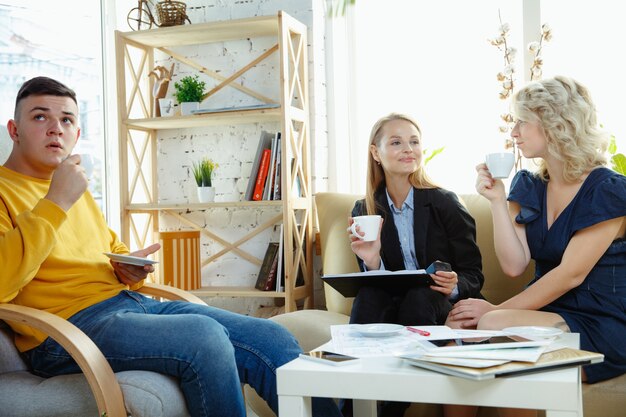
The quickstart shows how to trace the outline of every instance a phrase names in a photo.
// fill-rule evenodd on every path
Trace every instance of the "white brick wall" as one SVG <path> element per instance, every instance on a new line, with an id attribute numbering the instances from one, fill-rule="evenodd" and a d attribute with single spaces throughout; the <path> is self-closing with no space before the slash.
<path id="1" fill-rule="evenodd" d="M 196 203 L 195 185 L 190 170 L 191 163 L 207 155 L 220 165 L 213 178 L 216 189 L 216 201 L 239 201 L 246 188 L 261 130 L 276 131 L 281 128 L 277 123 L 255 124 L 161 131 L 157 140 L 159 201 L 166 203 Z M 314 189 L 326 189 L 327 156 L 324 57 L 324 19 L 323 0 L 187 0 L 187 11 L 192 23 L 234 19 L 262 15 L 273 15 L 282 9 L 308 26 L 309 88 L 311 112 L 311 131 L 313 162 Z M 275 44 L 276 39 L 261 38 L 179 48 L 175 50 L 227 77 Z M 218 208 L 184 214 L 190 219 L 207 227 L 222 237 L 231 241 L 237 240 L 255 227 L 278 213 L 278 209 L 269 207 L 264 209 Z M 202 285 L 254 285 L 259 267 L 230 253 L 202 269 Z M 279 100 L 279 87 L 278 54 L 274 55 L 249 71 L 238 81 L 262 94 Z M 273 299 L 235 298 L 214 298 L 206 300 L 213 305 L 247 314 L 253 312 L 261 305 L 273 305 Z M 202 103 L 202 107 L 218 107 L 235 105 L 258 104 L 257 100 L 228 87 Z M 262 259 L 272 234 L 268 229 L 241 247 Z M 176 230 L 187 227 L 171 216 L 161 215 L 160 230 Z M 222 246 L 202 237 L 203 258 L 221 250 Z M 182 64 L 176 64 L 174 80 L 198 72 Z M 210 88 L 218 83 L 200 74 Z M 162 57 L 158 64 L 168 67 L 172 62 Z M 172 82 L 168 92 L 170 97 L 174 90 Z M 318 296 L 321 288 L 318 282 L 317 287 Z"/>

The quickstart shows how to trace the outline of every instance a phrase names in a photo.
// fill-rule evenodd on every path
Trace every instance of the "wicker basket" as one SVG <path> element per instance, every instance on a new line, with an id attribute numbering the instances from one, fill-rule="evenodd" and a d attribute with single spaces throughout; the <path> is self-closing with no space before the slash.
<path id="1" fill-rule="evenodd" d="M 186 10 L 186 5 L 184 2 L 171 0 L 166 0 L 157 3 L 156 7 L 158 15 L 159 25 L 161 27 L 183 25 L 187 19 Z"/>

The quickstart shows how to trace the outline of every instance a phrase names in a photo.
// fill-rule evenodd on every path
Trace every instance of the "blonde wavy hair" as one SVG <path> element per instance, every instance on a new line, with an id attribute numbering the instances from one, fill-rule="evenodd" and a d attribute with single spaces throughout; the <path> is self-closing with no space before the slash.
<path id="1" fill-rule="evenodd" d="M 386 179 L 384 170 L 373 157 L 371 151 L 368 151 L 368 157 L 366 187 L 366 194 L 365 199 L 367 214 L 377 214 L 376 206 L 375 193 L 383 188 Z M 373 145 L 379 148 L 383 135 L 383 127 L 389 122 L 396 120 L 403 120 L 409 122 L 416 128 L 421 140 L 421 129 L 414 119 L 406 115 L 398 113 L 392 113 L 379 119 L 373 126 L 371 131 L 368 149 Z M 422 164 L 421 160 L 418 167 L 410 176 L 409 180 L 413 187 L 425 189 L 430 188 L 439 188 L 427 175 Z"/>
<path id="2" fill-rule="evenodd" d="M 563 176 L 567 181 L 574 182 L 580 179 L 583 174 L 596 167 L 606 165 L 607 161 L 606 152 L 609 141 L 609 135 L 598 127 L 595 105 L 587 88 L 573 79 L 565 76 L 556 77 L 531 83 L 518 91 L 512 99 L 512 111 L 517 120 L 529 122 L 539 122 L 546 136 L 547 148 L 550 155 L 563 162 Z M 540 160 L 538 174 L 546 182 L 549 178 L 545 161 Z"/>

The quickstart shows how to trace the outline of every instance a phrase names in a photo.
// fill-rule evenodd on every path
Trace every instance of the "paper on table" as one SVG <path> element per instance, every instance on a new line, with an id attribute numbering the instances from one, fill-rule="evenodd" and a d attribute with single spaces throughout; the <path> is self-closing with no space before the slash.
<path id="1" fill-rule="evenodd" d="M 428 351 L 427 357 L 438 358 L 457 358 L 480 359 L 515 361 L 530 362 L 536 362 L 546 350 L 547 346 L 535 346 L 537 347 L 513 348 L 500 349 L 498 348 L 483 350 L 451 351 L 446 352 Z"/>
<path id="2" fill-rule="evenodd" d="M 504 331 L 498 330 L 475 330 L 459 329 L 455 329 L 454 331 L 458 338 L 472 338 L 481 337 L 498 336 L 505 335 Z"/>
<path id="3" fill-rule="evenodd" d="M 504 364 L 485 368 L 481 368 L 443 364 L 430 361 L 425 361 L 418 358 L 405 358 L 410 363 L 416 366 L 451 375 L 477 380 L 489 379 L 497 377 L 520 375 L 536 372 L 562 368 L 568 366 L 578 366 L 593 363 L 597 363 L 603 361 L 603 355 L 597 353 L 568 348 L 564 348 L 557 351 L 544 354 L 537 362 L 531 363 L 516 361 L 508 362 Z"/>
<path id="4" fill-rule="evenodd" d="M 470 368 L 485 368 L 500 365 L 511 361 L 507 360 L 483 359 L 464 358 L 448 357 L 434 357 L 419 354 L 404 355 L 398 356 L 403 359 L 416 360 L 438 363 L 449 365 L 469 367 Z"/>
<path id="5" fill-rule="evenodd" d="M 455 331 L 445 326 L 415 326 L 431 334 L 428 336 L 424 336 L 404 330 L 393 336 L 374 338 L 376 337 L 364 337 L 357 331 L 358 325 L 331 325 L 332 349 L 327 349 L 334 352 L 357 357 L 391 356 L 406 352 L 414 352 L 420 349 L 417 342 L 421 340 L 430 340 L 454 338 L 457 337 Z"/>

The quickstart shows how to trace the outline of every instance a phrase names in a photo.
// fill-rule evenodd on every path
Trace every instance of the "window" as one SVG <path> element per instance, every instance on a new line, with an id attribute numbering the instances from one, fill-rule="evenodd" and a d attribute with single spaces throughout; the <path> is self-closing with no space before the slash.
<path id="1" fill-rule="evenodd" d="M 619 113 L 621 100 L 626 94 L 626 84 L 620 71 L 626 53 L 619 40 L 626 39 L 626 28 L 621 24 L 618 4 L 607 0 L 593 2 L 557 0 L 532 2 L 487 0 L 479 1 L 450 0 L 433 2 L 417 2 L 409 0 L 368 1 L 358 0 L 354 12 L 356 55 L 353 74 L 356 78 L 355 89 L 357 147 L 351 162 L 359 165 L 356 189 L 339 191 L 365 192 L 366 154 L 370 128 L 378 118 L 393 111 L 410 114 L 421 124 L 424 146 L 431 150 L 445 145 L 445 151 L 430 162 L 426 169 L 437 183 L 458 193 L 474 193 L 474 166 L 483 160 L 486 153 L 502 150 L 505 136 L 499 132 L 500 115 L 507 112 L 509 102 L 498 99 L 500 87 L 495 75 L 503 68 L 503 54 L 486 40 L 497 36 L 499 27 L 498 12 L 511 27 L 510 41 L 518 51 L 515 61 L 517 69 L 517 86 L 524 84 L 523 54 L 527 53 L 523 40 L 523 6 L 535 5 L 534 13 L 541 13 L 540 23 L 548 23 L 553 30 L 553 40 L 544 47 L 543 78 L 560 74 L 572 76 L 589 87 L 599 110 L 600 122 L 617 137 L 620 149 L 626 149 L 626 123 Z"/>
<path id="2" fill-rule="evenodd" d="M 0 117 L 3 123 L 13 117 L 15 97 L 22 83 L 30 78 L 41 75 L 57 79 L 76 91 L 80 113 L 81 137 L 73 153 L 84 153 L 93 155 L 95 163 L 94 172 L 90 181 L 90 190 L 102 207 L 104 199 L 104 139 L 103 116 L 102 46 L 100 24 L 100 1 L 62 1 L 52 2 L 44 0 L 3 0 L 0 9 Z M 0 163 L 4 162 L 11 149 L 11 141 L 5 129 L 0 129 Z"/>
<path id="3" fill-rule="evenodd" d="M 626 122 L 624 111 L 623 99 L 626 95 L 626 82 L 624 75 L 623 64 L 626 60 L 626 51 L 622 42 L 626 39 L 626 27 L 623 23 L 623 14 L 616 3 L 610 0 L 580 1 L 551 0 L 541 2 L 542 20 L 549 23 L 554 29 L 554 37 L 544 52 L 544 72 L 547 76 L 559 74 L 571 76 L 587 86 L 597 107 L 599 122 L 617 138 L 621 152 L 626 151 Z"/>

